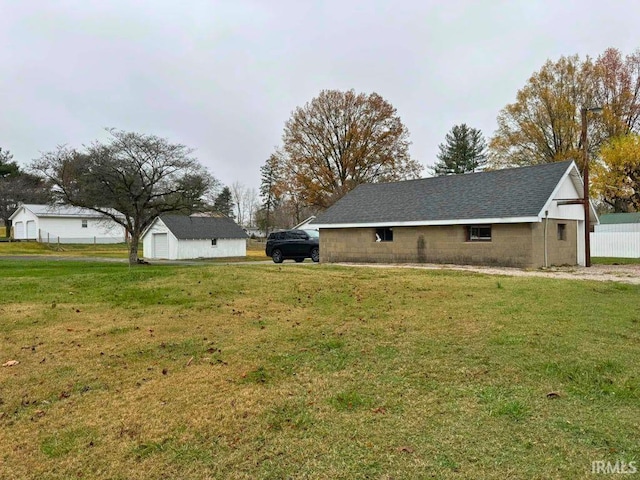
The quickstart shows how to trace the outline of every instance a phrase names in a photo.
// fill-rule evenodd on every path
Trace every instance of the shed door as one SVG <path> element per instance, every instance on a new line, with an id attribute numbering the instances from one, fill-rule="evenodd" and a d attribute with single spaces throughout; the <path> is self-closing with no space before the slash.
<path id="1" fill-rule="evenodd" d="M 28 221 L 26 222 L 27 234 L 27 239 L 36 239 L 36 226 L 35 221 Z"/>
<path id="2" fill-rule="evenodd" d="M 24 222 L 16 222 L 14 225 L 14 238 L 17 239 L 24 239 L 24 233 L 25 235 L 24 226 Z"/>
<path id="3" fill-rule="evenodd" d="M 154 258 L 168 258 L 168 237 L 167 233 L 153 233 L 153 246 Z"/>

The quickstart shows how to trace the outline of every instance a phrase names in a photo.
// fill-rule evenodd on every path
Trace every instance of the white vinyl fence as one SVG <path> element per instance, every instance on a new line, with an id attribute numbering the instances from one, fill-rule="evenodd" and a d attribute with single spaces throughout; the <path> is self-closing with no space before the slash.
<path id="1" fill-rule="evenodd" d="M 595 232 L 590 234 L 591 257 L 608 257 L 631 258 L 640 258 L 640 232 Z"/>

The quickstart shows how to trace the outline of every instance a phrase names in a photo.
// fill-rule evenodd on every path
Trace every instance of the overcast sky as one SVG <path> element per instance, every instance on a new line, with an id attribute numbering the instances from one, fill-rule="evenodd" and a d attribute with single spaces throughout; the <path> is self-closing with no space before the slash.
<path id="1" fill-rule="evenodd" d="M 434 164 L 437 148 L 453 125 L 463 123 L 482 130 L 488 139 L 495 130 L 498 111 L 515 99 L 516 92 L 546 60 L 572 54 L 597 56 L 610 46 L 629 54 L 640 46 L 640 1 L 554 1 L 307 0 L 0 0 L 0 147 L 10 150 L 22 165 L 63 143 L 77 147 L 105 137 L 105 126 L 159 135 L 195 148 L 197 157 L 225 185 L 238 181 L 250 187 L 259 187 L 259 168 L 281 140 L 283 126 L 296 106 L 304 105 L 325 88 L 380 94 L 393 105 L 412 135 L 411 155 L 425 166 Z"/>

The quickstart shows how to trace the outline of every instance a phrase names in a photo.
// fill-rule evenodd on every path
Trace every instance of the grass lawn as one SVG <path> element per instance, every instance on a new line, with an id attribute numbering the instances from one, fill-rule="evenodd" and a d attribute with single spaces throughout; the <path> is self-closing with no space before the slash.
<path id="1" fill-rule="evenodd" d="M 128 259 L 128 247 L 126 243 L 112 244 L 49 244 L 34 242 L 0 242 L 0 255 L 41 255 L 73 257 L 88 257 L 115 258 Z M 264 252 L 265 244 L 254 240 L 249 240 L 247 247 L 247 257 L 242 257 L 211 259 L 202 259 L 203 262 L 260 261 L 268 260 Z M 139 246 L 139 256 L 143 255 L 142 245 Z"/>
<path id="2" fill-rule="evenodd" d="M 592 264 L 611 265 L 627 265 L 640 264 L 640 258 L 630 258 L 608 257 L 592 257 Z"/>
<path id="3" fill-rule="evenodd" d="M 559 479 L 591 477 L 592 460 L 640 462 L 640 287 L 622 284 L 521 277 L 498 277 L 447 271 L 353 268 L 311 264 L 164 266 L 130 268 L 126 265 L 79 262 L 46 262 L 4 262 L 0 287 L 0 364 L 14 359 L 21 363 L 0 369 L 0 478 L 221 479 L 287 478 L 374 479 L 434 478 Z"/>
<path id="4" fill-rule="evenodd" d="M 128 247 L 126 243 L 110 244 L 49 244 L 32 241 L 29 242 L 24 241 L 20 242 L 0 242 L 0 255 L 40 255 L 82 257 L 128 258 Z M 139 252 L 142 253 L 141 247 Z"/>

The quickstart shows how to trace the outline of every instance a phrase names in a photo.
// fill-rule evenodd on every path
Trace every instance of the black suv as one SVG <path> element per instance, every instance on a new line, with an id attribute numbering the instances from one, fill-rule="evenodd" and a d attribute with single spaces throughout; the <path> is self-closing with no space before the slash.
<path id="1" fill-rule="evenodd" d="M 319 262 L 319 235 L 317 231 L 313 230 L 289 230 L 287 231 L 273 232 L 268 237 L 266 245 L 266 255 L 271 257 L 275 263 L 282 263 L 284 259 L 293 259 L 297 262 L 303 262 L 305 258 L 311 258 L 313 262 Z"/>

